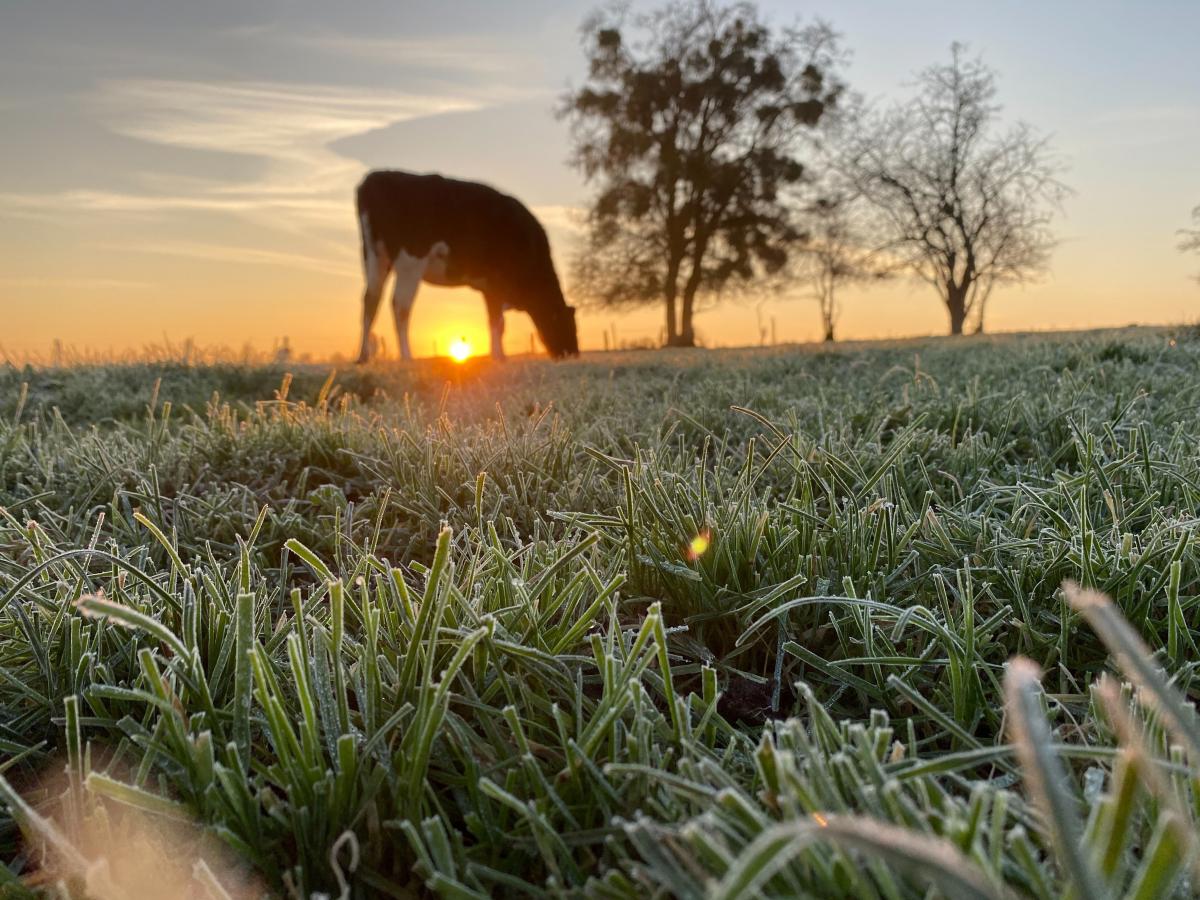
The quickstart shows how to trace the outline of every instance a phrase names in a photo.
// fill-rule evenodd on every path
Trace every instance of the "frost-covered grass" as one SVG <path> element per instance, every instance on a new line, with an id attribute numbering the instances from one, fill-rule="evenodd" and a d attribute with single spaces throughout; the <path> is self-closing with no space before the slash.
<path id="1" fill-rule="evenodd" d="M 1200 811 L 1200 734 L 1192 708 L 1200 633 L 1200 336 L 1185 329 L 915 342 L 841 349 L 596 355 L 577 362 L 328 370 L 164 363 L 0 371 L 0 797 L 11 812 L 0 825 L 0 897 L 61 890 L 74 897 L 139 896 L 135 857 L 196 895 L 738 897 L 1190 896 Z"/>

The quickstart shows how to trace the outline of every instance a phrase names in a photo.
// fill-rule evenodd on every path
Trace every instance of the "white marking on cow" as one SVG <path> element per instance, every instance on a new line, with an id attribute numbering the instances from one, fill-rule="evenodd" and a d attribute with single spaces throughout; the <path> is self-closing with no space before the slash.
<path id="1" fill-rule="evenodd" d="M 373 237 L 367 216 L 365 212 L 361 217 L 362 240 L 365 249 L 364 266 L 367 287 L 374 293 L 381 292 L 383 287 L 381 275 L 386 279 L 387 271 L 386 267 L 381 268 L 380 264 L 387 254 L 381 243 L 377 243 Z"/>
<path id="2" fill-rule="evenodd" d="M 450 251 L 447 243 L 439 241 L 433 245 L 424 257 L 415 257 L 402 250 L 392 265 L 395 276 L 392 304 L 400 354 L 403 360 L 412 360 L 408 333 L 408 325 L 419 284 L 423 280 L 436 284 L 447 284 L 447 265 Z"/>
<path id="3" fill-rule="evenodd" d="M 455 278 L 451 278 L 448 273 L 451 250 L 447 242 L 439 241 L 432 246 L 428 257 L 429 261 L 423 279 L 428 283 L 443 287 L 467 287 L 481 292 L 485 291 L 488 283 L 485 278 L 467 276 Z"/>
<path id="4" fill-rule="evenodd" d="M 367 214 L 363 212 L 360 217 L 360 223 L 364 252 L 364 272 L 366 284 L 363 299 L 362 336 L 360 346 L 359 362 L 366 362 L 370 355 L 370 332 L 379 305 L 385 281 L 392 265 L 383 242 L 374 239 Z"/>
<path id="5" fill-rule="evenodd" d="M 415 257 L 402 250 L 393 264 L 395 275 L 392 302 L 395 325 L 401 358 L 406 361 L 412 359 L 408 335 L 408 324 L 412 307 L 418 287 L 429 261 L 429 257 Z"/>
<path id="6" fill-rule="evenodd" d="M 426 264 L 423 279 L 432 284 L 443 285 L 448 284 L 448 278 L 447 271 L 450 248 L 445 242 L 439 241 L 432 246 L 426 257 Z"/>
<path id="7" fill-rule="evenodd" d="M 394 272 L 392 307 L 400 355 L 403 360 L 411 360 L 412 356 L 408 333 L 408 325 L 419 284 L 423 280 L 436 284 L 450 284 L 446 274 L 450 249 L 445 242 L 440 241 L 434 244 L 424 257 L 416 257 L 402 249 L 394 260 L 390 258 L 384 242 L 374 239 L 366 212 L 359 217 L 364 247 L 364 268 L 366 285 L 363 301 L 363 325 L 359 361 L 364 363 L 370 356 L 370 333 L 387 277 Z"/>

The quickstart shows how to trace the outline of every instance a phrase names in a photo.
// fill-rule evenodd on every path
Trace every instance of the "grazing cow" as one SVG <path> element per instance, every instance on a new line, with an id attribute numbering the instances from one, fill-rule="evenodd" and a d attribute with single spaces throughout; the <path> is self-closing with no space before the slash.
<path id="1" fill-rule="evenodd" d="M 410 313 L 420 281 L 443 286 L 469 286 L 484 294 L 488 312 L 492 357 L 502 360 L 503 310 L 519 309 L 529 313 L 544 345 L 553 357 L 578 354 L 574 309 L 566 304 L 555 272 L 545 231 L 530 211 L 517 200 L 483 184 L 397 171 L 372 171 L 357 188 L 357 209 L 361 234 L 366 286 L 363 297 L 362 342 L 358 362 L 368 360 L 370 332 L 388 275 L 394 271 L 393 308 L 401 358 L 412 359 L 407 331 Z"/>

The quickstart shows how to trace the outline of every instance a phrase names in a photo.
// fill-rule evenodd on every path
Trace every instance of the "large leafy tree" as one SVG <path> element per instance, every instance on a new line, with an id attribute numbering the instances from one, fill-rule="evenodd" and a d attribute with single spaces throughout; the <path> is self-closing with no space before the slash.
<path id="1" fill-rule="evenodd" d="M 848 152 L 848 174 L 861 196 L 874 206 L 879 216 L 880 235 L 896 259 L 935 288 L 948 313 L 951 334 L 961 334 L 969 318 L 981 332 L 987 301 L 997 285 L 1023 281 L 1045 269 L 1055 242 L 1050 226 L 1053 214 L 1069 191 L 1058 179 L 1059 167 L 1047 140 L 1022 123 L 1001 130 L 994 74 L 981 60 L 968 58 L 962 46 L 955 44 L 949 62 L 929 67 L 918 76 L 916 95 L 907 103 L 864 118 Z"/>
<path id="2" fill-rule="evenodd" d="M 835 36 L 826 26 L 780 29 L 769 27 L 752 4 L 683 0 L 631 19 L 620 6 L 594 14 L 582 29 L 589 73 L 583 86 L 564 95 L 561 112 L 572 124 L 574 163 L 595 188 L 587 219 L 587 237 L 574 265 L 575 289 L 594 302 L 614 307 L 664 303 L 668 344 L 691 346 L 695 341 L 693 318 L 698 301 L 782 271 L 792 250 L 804 240 L 791 193 L 806 180 L 802 136 L 817 125 L 843 89 L 832 73 L 837 60 Z"/>

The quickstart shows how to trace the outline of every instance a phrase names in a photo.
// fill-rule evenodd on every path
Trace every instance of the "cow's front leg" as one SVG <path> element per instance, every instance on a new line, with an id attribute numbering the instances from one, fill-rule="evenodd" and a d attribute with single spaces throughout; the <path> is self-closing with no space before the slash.
<path id="1" fill-rule="evenodd" d="M 392 302 L 394 320 L 401 359 L 407 361 L 412 359 L 408 335 L 409 320 L 416 293 L 426 265 L 426 259 L 422 257 L 414 257 L 402 251 L 393 264 L 395 275 Z"/>
<path id="2" fill-rule="evenodd" d="M 370 338 L 372 326 L 381 298 L 382 291 L 374 290 L 368 285 L 364 290 L 363 299 L 363 310 L 360 349 L 356 362 L 363 365 L 370 360 Z"/>
<path id="3" fill-rule="evenodd" d="M 360 365 L 368 362 L 370 355 L 370 335 L 380 302 L 385 284 L 391 265 L 386 249 L 381 242 L 373 245 L 368 245 L 364 257 L 364 266 L 365 286 L 362 301 L 362 328 L 359 354 L 357 361 Z"/>
<path id="4" fill-rule="evenodd" d="M 486 298 L 489 323 L 490 341 L 490 349 L 492 358 L 501 361 L 505 359 L 505 355 L 503 347 L 504 321 L 504 308 L 503 303 L 490 296 Z"/>

